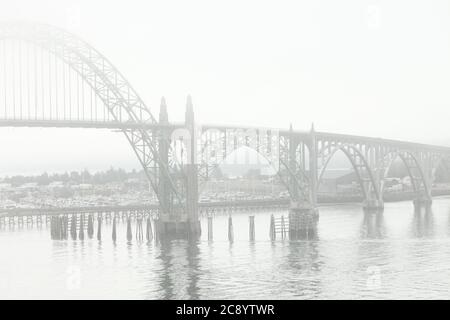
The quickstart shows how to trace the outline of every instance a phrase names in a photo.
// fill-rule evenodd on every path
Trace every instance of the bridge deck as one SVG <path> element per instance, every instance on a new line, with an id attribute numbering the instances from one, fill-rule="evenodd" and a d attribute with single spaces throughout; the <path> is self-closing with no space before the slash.
<path id="1" fill-rule="evenodd" d="M 20 127 L 43 128 L 79 128 L 102 129 L 114 129 L 119 130 L 143 128 L 149 130 L 154 130 L 164 128 L 170 128 L 174 129 L 184 127 L 184 124 L 180 122 L 176 123 L 161 124 L 109 121 L 97 121 L 81 120 L 77 121 L 69 120 L 41 120 L 19 119 L 0 119 L 0 127 Z M 314 132 L 315 136 L 320 139 L 325 139 L 343 141 L 351 143 L 380 144 L 395 147 L 450 153 L 450 147 L 419 143 L 414 142 L 363 136 L 334 133 L 324 132 Z M 201 124 L 202 129 L 236 130 L 240 129 L 269 130 L 276 131 L 283 135 L 291 134 L 306 139 L 311 133 L 308 131 L 292 131 L 284 129 L 255 127 L 248 126 Z"/>

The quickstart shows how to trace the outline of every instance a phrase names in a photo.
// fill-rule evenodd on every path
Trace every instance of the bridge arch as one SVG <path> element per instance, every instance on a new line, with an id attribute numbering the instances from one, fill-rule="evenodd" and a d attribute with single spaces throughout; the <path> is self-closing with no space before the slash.
<path id="1" fill-rule="evenodd" d="M 198 152 L 199 168 L 199 190 L 203 187 L 218 168 L 223 163 L 239 150 L 244 150 L 246 149 L 254 151 L 257 156 L 263 158 L 274 171 L 288 192 L 291 200 L 296 201 L 310 201 L 309 177 L 300 164 L 294 167 L 289 163 L 285 148 L 289 141 L 277 132 L 263 129 L 235 129 L 231 128 L 231 130 L 221 129 L 207 129 L 202 131 L 200 135 L 200 144 Z M 291 146 L 298 152 L 300 150 L 296 145 Z"/>
<path id="2" fill-rule="evenodd" d="M 447 155 L 437 154 L 435 154 L 432 160 L 431 176 L 431 180 L 430 183 L 432 187 L 433 185 L 436 180 L 436 174 L 439 168 L 440 168 L 444 169 L 446 173 L 450 176 L 450 157 Z"/>
<path id="3" fill-rule="evenodd" d="M 154 134 L 144 128 L 144 124 L 157 124 L 156 120 L 141 98 L 125 78 L 112 63 L 93 47 L 73 34 L 58 28 L 44 24 L 39 24 L 22 22 L 0 23 L 0 42 L 11 41 L 24 41 L 49 52 L 59 59 L 72 70 L 77 73 L 103 103 L 114 120 L 118 122 L 131 122 L 136 124 L 136 129 L 126 129 L 122 130 L 139 161 L 164 211 L 168 211 L 167 203 L 161 200 L 159 191 L 160 179 L 167 180 L 174 200 L 181 205 L 185 200 L 180 190 L 180 181 L 175 181 L 171 172 L 175 168 L 170 168 L 167 162 L 162 159 L 158 149 L 158 139 L 154 139 Z"/>
<path id="4" fill-rule="evenodd" d="M 368 162 L 363 154 L 355 145 L 345 144 L 347 143 L 330 146 L 325 148 L 319 153 L 321 161 L 318 170 L 318 188 L 323 181 L 324 174 L 331 160 L 337 152 L 341 151 L 350 162 L 356 174 L 358 182 L 361 188 L 362 193 L 364 200 L 380 200 L 380 190 L 376 182 L 374 173 Z"/>
<path id="5" fill-rule="evenodd" d="M 388 174 L 394 163 L 398 159 L 400 159 L 406 167 L 407 173 L 411 180 L 411 184 L 414 192 L 417 196 L 425 195 L 424 196 L 431 198 L 431 187 L 428 182 L 422 165 L 416 155 L 414 155 L 411 151 L 403 150 L 397 150 L 391 151 L 384 155 L 383 160 L 382 167 L 380 171 L 380 192 L 382 197 L 385 190 L 385 185 Z"/>

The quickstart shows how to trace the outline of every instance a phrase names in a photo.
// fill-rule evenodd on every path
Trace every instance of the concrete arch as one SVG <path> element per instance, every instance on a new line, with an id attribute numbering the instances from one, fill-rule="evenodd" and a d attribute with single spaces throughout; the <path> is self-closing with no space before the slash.
<path id="1" fill-rule="evenodd" d="M 332 147 L 331 151 L 325 156 L 325 160 L 322 167 L 319 169 L 318 182 L 318 188 L 323 180 L 323 176 L 331 160 L 338 151 L 342 151 L 346 157 L 347 157 L 356 173 L 358 182 L 361 188 L 365 200 L 381 200 L 380 195 L 379 188 L 376 182 L 373 172 L 363 154 L 360 150 L 354 146 L 349 144 L 343 144 Z M 363 171 L 366 171 L 368 177 L 363 177 Z"/>
<path id="2" fill-rule="evenodd" d="M 381 171 L 380 182 L 380 192 L 382 197 L 385 189 L 385 183 L 388 173 L 396 159 L 400 158 L 407 170 L 408 176 L 410 177 L 413 189 L 416 194 L 420 195 L 422 186 L 426 196 L 431 196 L 431 191 L 430 187 L 427 182 L 425 174 L 423 168 L 421 164 L 417 158 L 412 152 L 408 151 L 391 151 L 384 155 L 383 161 L 388 163 L 383 167 L 385 168 Z"/>
<path id="3" fill-rule="evenodd" d="M 280 148 L 280 140 L 284 138 L 280 136 L 271 136 L 271 141 L 272 147 L 262 147 L 261 145 L 249 143 L 248 140 L 255 139 L 256 135 L 251 132 L 247 135 L 246 131 L 239 131 L 245 135 L 236 138 L 234 143 L 227 143 L 225 134 L 223 130 L 216 129 L 212 130 L 215 134 L 214 139 L 207 141 L 202 140 L 200 155 L 198 158 L 203 164 L 199 165 L 210 172 L 206 175 L 199 172 L 199 178 L 203 181 L 199 181 L 199 192 L 208 181 L 210 177 L 219 167 L 223 163 L 235 152 L 241 149 L 246 148 L 253 151 L 267 162 L 272 167 L 282 183 L 286 188 L 290 196 L 291 200 L 298 200 L 299 195 L 295 194 L 296 190 L 301 193 L 300 198 L 309 201 L 310 196 L 309 187 L 309 176 L 302 170 L 293 171 L 290 165 L 284 160 L 283 152 Z M 203 152 L 214 144 L 214 153 L 219 153 L 210 161 L 211 158 L 205 157 Z M 276 144 L 276 150 L 275 156 L 271 153 Z M 202 132 L 203 139 L 205 132 Z"/>

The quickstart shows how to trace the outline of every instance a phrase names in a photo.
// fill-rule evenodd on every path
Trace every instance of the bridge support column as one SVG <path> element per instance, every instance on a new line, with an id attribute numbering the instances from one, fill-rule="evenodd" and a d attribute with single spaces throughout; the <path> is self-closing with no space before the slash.
<path id="1" fill-rule="evenodd" d="M 185 123 L 190 132 L 190 149 L 188 163 L 186 166 L 187 186 L 187 191 L 186 204 L 188 228 L 189 236 L 193 238 L 199 237 L 201 233 L 201 227 L 198 215 L 198 200 L 199 196 L 198 187 L 198 174 L 197 151 L 197 132 L 195 126 L 195 121 L 192 100 L 190 94 L 187 98 L 185 118 Z"/>
<path id="2" fill-rule="evenodd" d="M 304 239 L 314 239 L 317 235 L 317 224 L 319 217 L 318 209 L 310 204 L 305 203 L 301 204 L 292 203 L 289 212 L 289 240 Z"/>
<path id="3" fill-rule="evenodd" d="M 363 207 L 364 211 L 375 212 L 382 212 L 384 209 L 384 202 L 383 200 L 375 199 L 367 199 L 363 201 Z"/>
<path id="4" fill-rule="evenodd" d="M 177 233 L 178 227 L 177 217 L 171 204 L 172 202 L 172 193 L 168 179 L 161 170 L 160 174 L 158 190 L 159 196 L 159 200 L 161 209 L 159 218 L 156 222 L 155 227 L 158 231 L 158 236 L 164 237 L 168 234 Z M 160 135 L 158 143 L 158 152 L 163 163 L 168 167 L 169 163 L 168 159 L 169 157 L 169 146 L 167 142 L 169 137 L 169 132 L 163 129 L 159 132 L 155 132 L 154 135 Z M 169 124 L 167 108 L 164 96 L 161 100 L 159 118 L 159 124 Z"/>
<path id="5" fill-rule="evenodd" d="M 413 202 L 415 211 L 420 211 L 421 208 L 430 209 L 432 204 L 432 198 L 431 196 L 421 195 L 412 200 L 414 201 Z"/>
<path id="6" fill-rule="evenodd" d="M 197 140 L 194 119 L 194 115 L 192 102 L 190 96 L 188 96 L 186 108 L 186 127 L 190 133 L 189 141 L 186 144 L 188 157 L 187 162 L 183 167 L 186 185 L 185 196 L 185 206 L 182 208 L 176 208 L 172 207 L 170 212 L 165 212 L 161 214 L 157 225 L 158 231 L 158 235 L 162 238 L 199 238 L 201 231 L 200 222 L 198 216 L 198 169 L 196 160 L 197 144 Z M 166 106 L 164 101 L 162 101 L 160 116 L 160 122 L 168 121 Z M 167 195 L 162 195 L 161 199 L 165 199 L 170 192 L 167 185 L 164 191 Z M 168 148 L 167 148 L 166 154 L 168 159 Z M 167 199 L 170 204 L 172 199 Z"/>
<path id="7" fill-rule="evenodd" d="M 186 165 L 187 185 L 186 212 L 187 216 L 188 231 L 188 235 L 193 238 L 199 237 L 201 233 L 201 227 L 198 215 L 198 169 L 196 164 L 190 164 Z"/>
<path id="8" fill-rule="evenodd" d="M 298 199 L 298 201 L 291 201 L 289 213 L 289 237 L 291 240 L 300 239 L 314 239 L 317 235 L 317 224 L 319 217 L 319 213 L 317 207 L 317 183 L 318 179 L 317 174 L 317 142 L 314 133 L 314 126 L 311 127 L 311 139 L 309 149 L 309 177 L 310 175 L 309 183 L 309 199 Z M 291 156 L 296 156 L 293 152 Z M 292 145 L 296 147 L 294 143 Z"/>

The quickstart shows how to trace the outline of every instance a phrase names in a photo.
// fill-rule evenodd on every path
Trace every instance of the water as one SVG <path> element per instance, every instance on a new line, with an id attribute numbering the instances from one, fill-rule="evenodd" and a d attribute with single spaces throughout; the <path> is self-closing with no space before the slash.
<path id="1" fill-rule="evenodd" d="M 234 244 L 227 241 L 227 215 L 214 218 L 214 241 L 208 243 L 206 220 L 202 221 L 203 235 L 198 243 L 190 244 L 185 241 L 174 241 L 168 244 L 126 242 L 125 224 L 119 224 L 117 244 L 111 242 L 111 225 L 103 227 L 103 240 L 51 241 L 49 229 L 26 228 L 11 230 L 4 226 L 0 233 L 0 298 L 5 299 L 255 299 L 357 299 L 365 298 L 415 299 L 450 299 L 450 198 L 434 199 L 432 213 L 415 214 L 411 202 L 388 203 L 382 216 L 365 215 L 358 205 L 321 207 L 317 241 L 269 240 L 270 212 L 257 213 L 255 218 L 256 240 L 253 244 L 248 241 L 248 214 L 233 214 Z M 274 212 L 276 217 L 284 212 Z"/>

